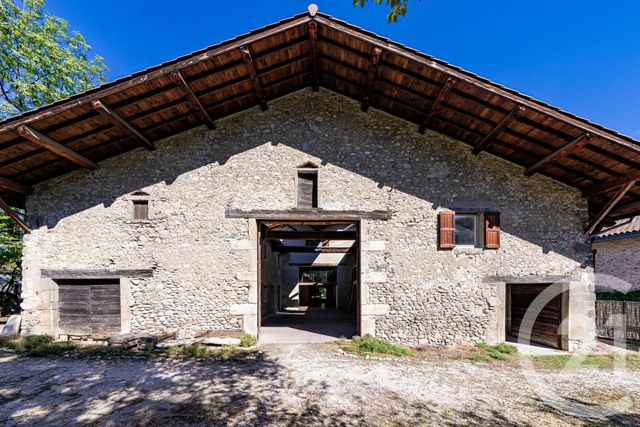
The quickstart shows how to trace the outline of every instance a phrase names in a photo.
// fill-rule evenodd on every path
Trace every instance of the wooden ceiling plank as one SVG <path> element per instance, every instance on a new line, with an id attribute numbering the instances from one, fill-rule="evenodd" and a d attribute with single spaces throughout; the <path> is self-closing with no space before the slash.
<path id="1" fill-rule="evenodd" d="M 191 88 L 184 78 L 180 70 L 177 70 L 171 74 L 173 79 L 193 110 L 203 123 L 210 129 L 215 129 L 215 125 L 208 113 Z"/>
<path id="2" fill-rule="evenodd" d="M 473 148 L 473 154 L 477 155 L 484 150 L 485 150 L 491 145 L 498 135 L 519 117 L 525 110 L 523 106 L 518 105 L 487 135 Z"/>
<path id="3" fill-rule="evenodd" d="M 424 133 L 431 124 L 433 119 L 438 113 L 441 109 L 446 98 L 448 94 L 454 86 L 456 82 L 456 79 L 449 77 L 444 84 L 440 90 L 435 100 L 432 104 L 430 109 L 426 114 L 419 128 L 419 133 Z"/>
<path id="4" fill-rule="evenodd" d="M 607 182 L 601 184 L 595 185 L 586 190 L 583 195 L 588 198 L 603 194 L 622 186 L 631 181 L 640 180 L 640 170 L 635 170 L 620 178 Z"/>
<path id="5" fill-rule="evenodd" d="M 0 209 L 4 210 L 6 214 L 14 220 L 18 226 L 20 226 L 26 233 L 30 233 L 31 231 L 30 227 L 26 223 L 9 205 L 4 199 L 0 198 Z"/>
<path id="6" fill-rule="evenodd" d="M 141 133 L 107 105 L 99 100 L 94 100 L 92 103 L 93 108 L 99 112 L 104 117 L 109 120 L 112 124 L 120 129 L 136 141 L 148 149 L 153 150 L 155 149 L 155 145 L 150 141 Z"/>
<path id="7" fill-rule="evenodd" d="M 239 48 L 243 58 L 248 73 L 253 84 L 255 93 L 258 98 L 261 109 L 264 111 L 268 109 L 268 106 L 264 94 L 262 86 L 258 77 L 254 62 L 252 58 L 251 53 L 248 46 L 244 45 Z"/>
<path id="8" fill-rule="evenodd" d="M 17 182 L 0 176 L 0 188 L 17 193 L 24 194 L 28 194 L 30 191 L 30 187 L 26 185 Z"/>
<path id="9" fill-rule="evenodd" d="M 632 202 L 618 207 L 611 211 L 610 216 L 612 217 L 616 217 L 624 215 L 628 215 L 634 212 L 640 212 L 640 201 L 635 201 L 637 202 Z"/>
<path id="10" fill-rule="evenodd" d="M 612 210 L 617 204 L 636 183 L 640 178 L 638 179 L 629 181 L 619 189 L 616 193 L 602 209 L 596 216 L 594 220 L 588 225 L 585 231 L 586 235 L 591 235 Z"/>
<path id="11" fill-rule="evenodd" d="M 577 151 L 587 145 L 591 140 L 591 134 L 586 133 L 571 141 L 555 151 L 551 153 L 544 158 L 537 162 L 526 170 L 525 175 L 530 176 L 549 165 L 549 164 L 557 162 L 565 158 L 575 151 Z"/>
<path id="12" fill-rule="evenodd" d="M 98 167 L 94 162 L 75 151 L 61 144 L 49 137 L 27 126 L 20 126 L 16 131 L 20 136 L 54 153 L 59 156 L 64 158 L 80 166 L 90 170 L 94 170 Z"/>
<path id="13" fill-rule="evenodd" d="M 374 47 L 368 66 L 366 79 L 363 92 L 361 109 L 363 112 L 367 112 L 370 105 L 374 85 L 377 74 L 379 64 L 382 53 L 382 48 Z"/>
<path id="14" fill-rule="evenodd" d="M 309 34 L 310 52 L 311 60 L 312 82 L 312 91 L 319 91 L 319 75 L 318 40 L 318 25 L 316 21 L 311 21 L 308 25 Z"/>

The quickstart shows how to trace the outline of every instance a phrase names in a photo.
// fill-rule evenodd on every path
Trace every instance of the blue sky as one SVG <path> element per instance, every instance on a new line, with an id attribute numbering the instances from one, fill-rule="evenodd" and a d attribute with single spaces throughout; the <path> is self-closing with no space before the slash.
<path id="1" fill-rule="evenodd" d="M 640 138 L 640 0 L 554 0 L 507 1 L 499 0 L 410 0 L 408 15 L 392 25 L 386 22 L 387 8 L 372 5 L 362 9 L 353 7 L 352 0 L 317 1 L 319 10 L 432 55 L 485 77 L 636 138 Z M 103 56 L 109 68 L 107 78 L 111 80 L 207 46 L 306 10 L 309 1 L 202 1 L 190 0 L 124 1 L 48 0 L 48 13 L 63 17 L 86 37 L 94 52 Z"/>

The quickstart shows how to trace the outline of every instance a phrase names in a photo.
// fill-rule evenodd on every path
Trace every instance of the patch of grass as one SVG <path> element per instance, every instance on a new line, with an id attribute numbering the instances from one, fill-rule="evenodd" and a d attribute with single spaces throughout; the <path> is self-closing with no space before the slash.
<path id="1" fill-rule="evenodd" d="M 476 348 L 482 352 L 473 354 L 469 359 L 473 361 L 487 361 L 491 359 L 502 361 L 507 361 L 511 359 L 510 355 L 518 352 L 515 346 L 504 343 L 502 343 L 495 345 L 490 345 L 486 343 L 477 343 Z"/>
<path id="2" fill-rule="evenodd" d="M 127 353 L 123 350 L 110 345 L 103 345 L 101 346 L 96 346 L 81 348 L 78 351 L 83 355 L 91 357 L 99 357 L 110 358 L 119 356 Z"/>
<path id="3" fill-rule="evenodd" d="M 53 342 L 53 337 L 46 335 L 27 335 L 22 338 L 22 344 L 25 349 L 29 351 L 38 347 L 43 346 L 52 342 Z"/>
<path id="4" fill-rule="evenodd" d="M 185 356 L 197 358 L 203 357 L 207 354 L 208 350 L 207 346 L 203 344 L 199 343 L 195 343 L 187 345 L 180 345 L 169 347 L 166 351 L 168 355 L 175 356 Z"/>
<path id="5" fill-rule="evenodd" d="M 257 343 L 257 338 L 254 336 L 246 333 L 241 336 L 240 341 L 240 346 L 243 347 L 252 347 L 256 345 Z"/>
<path id="6" fill-rule="evenodd" d="M 8 348 L 16 350 L 20 348 L 21 348 L 22 344 L 20 339 L 16 339 L 8 337 L 0 337 L 0 348 Z"/>
<path id="7" fill-rule="evenodd" d="M 640 369 L 640 355 L 629 354 L 625 355 L 613 355 L 609 354 L 605 355 L 587 355 L 582 362 L 577 366 L 586 367 L 592 367 L 600 369 L 610 369 L 614 367 L 614 361 L 616 357 L 625 358 L 626 366 L 629 369 Z M 561 369 L 565 368 L 573 356 L 571 355 L 546 355 L 544 356 L 531 356 L 530 358 L 537 367 L 548 369 Z"/>
<path id="8" fill-rule="evenodd" d="M 201 343 L 194 343 L 187 345 L 179 345 L 170 347 L 166 349 L 166 353 L 171 356 L 183 356 L 195 358 L 202 358 L 206 357 L 215 358 L 223 358 L 227 359 L 230 358 L 243 357 L 255 353 L 255 350 L 248 350 L 234 346 L 229 346 L 220 348 L 212 349 Z"/>
<path id="9" fill-rule="evenodd" d="M 37 357 L 42 357 L 59 356 L 66 352 L 71 351 L 75 351 L 77 348 L 75 343 L 70 341 L 61 341 L 55 342 L 47 342 L 40 344 L 35 345 L 31 344 L 31 345 L 28 349 L 25 343 L 26 353 L 28 356 Z"/>
<path id="10" fill-rule="evenodd" d="M 413 354 L 412 350 L 404 346 L 392 344 L 386 341 L 367 334 L 364 336 L 354 336 L 351 342 L 341 346 L 342 350 L 347 352 L 366 355 L 371 354 L 388 354 L 396 356 L 410 356 Z"/>

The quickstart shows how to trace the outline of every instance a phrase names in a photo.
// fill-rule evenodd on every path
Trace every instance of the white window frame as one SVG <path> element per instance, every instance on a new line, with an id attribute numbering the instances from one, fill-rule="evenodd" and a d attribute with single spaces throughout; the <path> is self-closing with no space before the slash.
<path id="1" fill-rule="evenodd" d="M 473 212 L 455 211 L 455 217 L 461 216 L 472 217 L 473 219 L 474 240 L 473 244 L 457 244 L 457 238 L 455 243 L 454 248 L 467 249 L 476 249 L 483 248 L 484 244 L 483 227 L 480 226 L 484 223 L 484 214 L 480 212 Z"/>

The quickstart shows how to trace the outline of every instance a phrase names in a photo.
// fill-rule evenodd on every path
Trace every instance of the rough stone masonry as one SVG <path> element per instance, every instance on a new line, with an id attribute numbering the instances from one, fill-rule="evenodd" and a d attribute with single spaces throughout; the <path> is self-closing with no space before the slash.
<path id="1" fill-rule="evenodd" d="M 582 231 L 587 219 L 587 204 L 578 191 L 543 176 L 524 177 L 522 168 L 488 154 L 473 157 L 469 146 L 436 133 L 419 134 L 414 125 L 376 110 L 361 113 L 358 103 L 331 92 L 303 90 L 271 102 L 265 113 L 255 108 L 218 121 L 216 130 L 198 128 L 158 142 L 156 151 L 137 150 L 103 161 L 95 172 L 80 170 L 38 185 L 27 201 L 28 220 L 34 231 L 24 239 L 24 314 L 23 333 L 59 333 L 55 280 L 42 276 L 44 269 L 85 269 L 100 270 L 153 269 L 153 277 L 131 277 L 122 279 L 123 330 L 152 332 L 177 329 L 184 338 L 201 329 L 241 329 L 254 334 L 257 326 L 256 240 L 255 220 L 225 218 L 225 209 L 292 209 L 295 205 L 296 168 L 308 160 L 322 165 L 319 174 L 319 207 L 326 210 L 392 210 L 391 221 L 362 221 L 361 286 L 361 330 L 396 342 L 433 344 L 504 340 L 504 277 L 570 276 L 576 302 L 570 312 L 582 320 L 568 327 L 575 346 L 593 341 L 593 283 L 590 265 L 591 250 Z M 491 209 L 501 211 L 501 247 L 497 250 L 437 250 L 437 212 L 446 208 Z M 132 200 L 144 193 L 150 204 L 150 220 L 132 221 Z"/>

